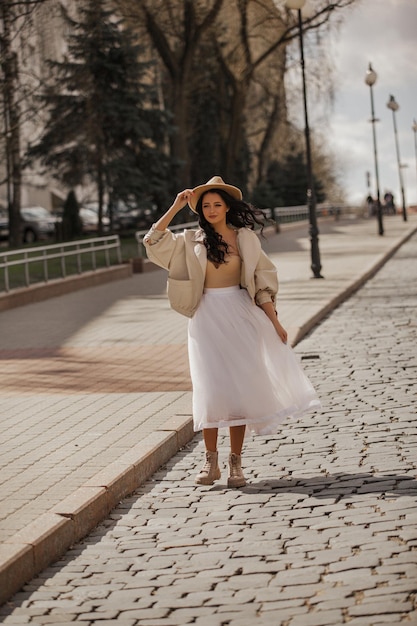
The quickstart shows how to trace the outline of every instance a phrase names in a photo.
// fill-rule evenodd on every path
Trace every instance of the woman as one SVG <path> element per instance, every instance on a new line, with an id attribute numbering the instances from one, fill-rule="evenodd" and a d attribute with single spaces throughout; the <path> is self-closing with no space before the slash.
<path id="1" fill-rule="evenodd" d="M 189 317 L 188 344 L 191 376 L 193 388 L 193 418 L 195 431 L 202 430 L 206 449 L 205 464 L 195 480 L 196 484 L 211 485 L 221 477 L 217 448 L 218 427 L 228 427 L 230 432 L 229 487 L 241 487 L 247 484 L 241 466 L 241 455 L 246 429 L 257 434 L 272 434 L 278 432 L 278 426 L 286 417 L 297 417 L 320 406 L 316 393 L 299 364 L 297 357 L 287 345 L 287 333 L 279 321 L 275 308 L 275 299 L 278 289 L 277 271 L 273 263 L 262 250 L 258 236 L 253 231 L 255 224 L 263 224 L 259 218 L 262 213 L 243 201 L 240 189 L 226 183 L 216 175 L 205 184 L 179 193 L 171 207 L 152 227 L 144 239 L 149 259 L 168 270 L 168 296 L 172 308 Z M 173 217 L 187 205 L 198 214 L 200 228 L 175 234 L 167 229 Z"/>

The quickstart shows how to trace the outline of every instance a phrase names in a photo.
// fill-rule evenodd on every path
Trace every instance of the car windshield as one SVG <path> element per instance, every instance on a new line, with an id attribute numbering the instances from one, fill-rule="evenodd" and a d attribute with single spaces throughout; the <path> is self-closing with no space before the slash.
<path id="1" fill-rule="evenodd" d="M 94 210 L 87 208 L 80 208 L 79 211 L 79 213 L 87 216 L 96 217 L 97 219 L 97 214 Z"/>
<path id="2" fill-rule="evenodd" d="M 27 219 L 50 219 L 51 215 L 45 208 L 41 207 L 34 207 L 32 208 L 26 208 L 21 210 L 21 214 Z"/>

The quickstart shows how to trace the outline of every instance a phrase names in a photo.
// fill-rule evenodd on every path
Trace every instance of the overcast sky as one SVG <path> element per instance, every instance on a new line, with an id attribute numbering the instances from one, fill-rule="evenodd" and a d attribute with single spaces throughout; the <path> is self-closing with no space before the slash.
<path id="1" fill-rule="evenodd" d="M 376 188 L 372 137 L 370 91 L 364 80 L 369 61 L 378 75 L 374 88 L 375 117 L 381 120 L 376 125 L 379 174 L 381 198 L 387 189 L 393 192 L 397 205 L 401 206 L 401 198 L 392 113 L 386 106 L 391 93 L 400 106 L 396 116 L 401 162 L 408 167 L 402 169 L 407 204 L 417 204 L 417 183 L 414 135 L 412 129 L 413 119 L 417 119 L 417 0 L 362 0 L 355 9 L 350 10 L 340 29 L 330 42 L 337 70 L 336 99 L 330 119 L 330 137 L 332 146 L 344 173 L 344 185 L 350 202 L 360 203 L 367 194 L 366 171 L 371 173 L 371 190 L 374 195 Z"/>

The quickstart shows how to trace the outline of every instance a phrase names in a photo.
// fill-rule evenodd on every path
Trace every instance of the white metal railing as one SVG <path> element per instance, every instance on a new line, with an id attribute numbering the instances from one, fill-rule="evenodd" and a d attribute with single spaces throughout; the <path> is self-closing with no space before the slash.
<path id="1" fill-rule="evenodd" d="M 144 257 L 144 251 L 143 240 L 149 229 L 144 230 L 136 231 L 135 235 L 138 245 L 138 257 Z M 198 221 L 194 221 L 192 222 L 186 222 L 186 223 L 170 225 L 170 230 L 173 231 L 188 229 L 198 227 Z"/>
<path id="2" fill-rule="evenodd" d="M 276 207 L 272 209 L 267 209 L 264 211 L 268 217 L 272 219 L 277 223 L 291 222 L 306 219 L 309 217 L 309 209 L 307 205 L 299 205 L 301 206 L 285 207 Z M 316 213 L 317 217 L 328 215 L 340 216 L 343 208 L 339 205 L 332 205 L 328 203 L 321 203 L 316 206 Z"/>
<path id="3" fill-rule="evenodd" d="M 268 209 L 262 210 L 267 218 L 273 220 L 275 224 L 286 223 L 305 220 L 309 218 L 309 210 L 307 205 L 290 207 L 276 207 L 272 209 Z M 316 213 L 318 217 L 326 215 L 333 215 L 338 218 L 341 214 L 343 209 L 340 205 L 332 205 L 325 203 L 316 206 Z M 143 239 L 149 229 L 137 231 L 135 235 L 138 245 L 138 256 L 142 258 L 144 255 Z M 198 221 L 184 223 L 170 226 L 170 230 L 174 231 L 192 228 L 198 226 Z"/>
<path id="4" fill-rule="evenodd" d="M 42 267 L 42 279 L 46 284 L 49 280 L 48 262 L 53 260 L 60 259 L 61 278 L 65 278 L 67 274 L 66 258 L 71 257 L 76 258 L 77 273 L 80 274 L 84 271 L 97 270 L 97 253 L 104 252 L 105 263 L 106 267 L 110 267 L 110 251 L 115 251 L 118 264 L 122 263 L 120 240 L 118 234 L 88 239 L 49 245 L 48 246 L 27 248 L 0 253 L 0 267 L 4 273 L 4 288 L 5 292 L 10 292 L 10 268 L 23 265 L 25 287 L 31 286 L 30 265 L 34 263 L 40 263 Z M 83 259 L 86 255 L 90 255 L 91 267 L 87 270 L 83 270 Z"/>

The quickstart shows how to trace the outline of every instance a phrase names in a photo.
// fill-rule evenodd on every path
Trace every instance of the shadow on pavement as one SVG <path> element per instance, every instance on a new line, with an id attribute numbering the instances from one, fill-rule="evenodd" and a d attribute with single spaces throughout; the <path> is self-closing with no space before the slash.
<path id="1" fill-rule="evenodd" d="M 331 498 L 341 499 L 356 495 L 370 493 L 378 493 L 390 497 L 417 495 L 417 480 L 408 476 L 390 474 L 377 476 L 367 473 L 351 474 L 338 473 L 326 476 L 320 476 L 302 479 L 297 478 L 264 480 L 249 483 L 241 490 L 246 493 L 260 493 L 264 492 L 273 493 L 300 493 L 321 499 Z"/>
<path id="2" fill-rule="evenodd" d="M 46 348 L 56 349 L 63 345 L 80 331 L 90 325 L 106 319 L 109 325 L 113 318 L 119 326 L 120 306 L 135 311 L 135 307 L 149 299 L 149 310 L 155 315 L 151 300 L 165 297 L 166 289 L 166 272 L 162 270 L 141 274 L 136 274 L 129 278 L 83 289 L 46 300 L 0 312 L 0 324 L 1 328 L 0 349 L 4 350 Z M 143 315 L 143 305 L 137 313 L 140 320 Z M 10 354 L 6 354 L 3 358 L 10 358 Z M 30 358 L 29 352 L 26 358 Z"/>

